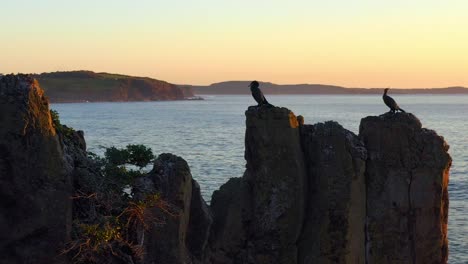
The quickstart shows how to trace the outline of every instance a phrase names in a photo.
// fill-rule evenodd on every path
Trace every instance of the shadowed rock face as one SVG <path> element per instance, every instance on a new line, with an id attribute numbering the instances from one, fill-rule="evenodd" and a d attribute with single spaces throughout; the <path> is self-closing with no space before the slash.
<path id="1" fill-rule="evenodd" d="M 143 263 L 171 263 L 175 264 L 196 263 L 201 263 L 204 254 L 208 236 L 212 221 L 211 215 L 205 202 L 201 196 L 198 184 L 192 178 L 189 167 L 185 160 L 177 156 L 170 154 L 161 154 L 155 161 L 153 169 L 148 175 L 137 180 L 133 190 L 137 198 L 142 199 L 148 194 L 160 193 L 163 199 L 171 205 L 170 214 L 163 212 L 160 208 L 156 207 L 150 209 L 150 214 L 158 220 L 150 226 L 149 230 L 140 230 L 138 240 L 144 246 L 146 253 L 144 257 Z"/>
<path id="2" fill-rule="evenodd" d="M 246 123 L 245 152 L 247 167 L 243 177 L 231 179 L 217 191 L 213 194 L 211 206 L 214 217 L 213 229 L 210 236 L 211 256 L 210 263 L 297 263 L 297 248 L 296 243 L 299 237 L 303 221 L 304 207 L 304 183 L 306 175 L 303 156 L 300 144 L 300 137 L 298 125 L 296 118 L 292 112 L 285 108 L 263 106 L 261 107 L 250 107 L 246 112 L 247 119 Z"/>
<path id="3" fill-rule="evenodd" d="M 366 166 L 367 210 L 368 221 L 367 226 L 367 263 L 446 263 L 448 254 L 447 246 L 448 182 L 449 168 L 451 164 L 451 159 L 447 151 L 449 147 L 442 137 L 438 136 L 434 131 L 422 128 L 420 122 L 413 114 L 386 114 L 362 119 L 360 127 L 360 136 L 365 143 L 368 153 L 368 158 Z"/>
<path id="4" fill-rule="evenodd" d="M 68 167 L 64 159 L 60 143 L 52 124 L 48 103 L 36 81 L 26 75 L 8 75 L 0 78 L 0 252 L 0 263 L 62 263 L 61 258 L 57 257 L 61 248 L 68 238 L 71 225 L 71 182 Z"/>
<path id="5" fill-rule="evenodd" d="M 284 108 L 252 107 L 247 111 L 246 150 L 247 169 L 243 177 L 231 179 L 213 194 L 211 207 L 214 215 L 214 223 L 210 243 L 212 251 L 212 263 L 365 263 L 365 238 L 364 234 L 365 212 L 365 193 L 364 176 L 366 151 L 358 137 L 334 122 L 314 125 L 300 125 L 292 112 Z"/>
<path id="6" fill-rule="evenodd" d="M 158 218 L 162 224 L 157 224 L 151 225 L 149 230 L 144 231 L 143 245 L 147 253 L 144 258 L 144 263 L 184 263 L 188 262 L 190 257 L 186 247 L 185 243 L 189 221 L 192 190 L 191 175 L 187 163 L 179 157 L 168 154 L 161 154 L 155 162 L 153 169 L 146 178 L 141 179 L 147 193 L 161 193 L 163 199 L 173 204 L 172 215 L 163 214 L 158 207 L 151 209 L 151 214 Z M 137 196 L 143 195 L 140 190 L 141 186 L 133 189 Z"/>
<path id="7" fill-rule="evenodd" d="M 245 142 L 246 146 L 245 155 L 247 162 L 247 168 L 244 177 L 250 189 L 251 221 L 247 229 L 247 234 L 252 246 L 249 253 L 257 263 L 297 263 L 297 242 L 302 226 L 304 211 L 304 190 L 306 173 L 304 164 L 304 160 L 300 144 L 300 135 L 297 120 L 293 113 L 286 108 L 256 107 L 250 107 L 246 114 L 247 118 Z"/>
<path id="8" fill-rule="evenodd" d="M 209 246 L 211 251 L 207 263 L 219 264 L 248 263 L 247 244 L 247 228 L 249 224 L 251 216 L 250 201 L 250 190 L 244 178 L 231 178 L 228 182 L 222 185 L 219 190 L 216 190 L 213 194 L 210 207 L 213 213 L 213 225 L 210 234 Z"/>
<path id="9" fill-rule="evenodd" d="M 247 111 L 246 150 L 247 169 L 243 177 L 230 180 L 213 194 L 211 208 L 215 217 L 209 243 L 211 251 L 208 263 L 376 263 L 445 263 L 447 259 L 447 242 L 446 231 L 448 202 L 447 191 L 448 171 L 450 164 L 446 143 L 432 131 L 421 128 L 420 121 L 410 114 L 385 115 L 363 119 L 361 126 L 361 139 L 335 122 L 311 125 L 299 124 L 293 113 L 284 108 L 252 107 Z"/>
<path id="10" fill-rule="evenodd" d="M 307 205 L 304 225 L 299 243 L 299 263 L 365 263 L 365 237 L 364 233 L 365 227 L 365 181 L 364 177 L 365 163 L 367 152 L 362 143 L 355 134 L 345 129 L 337 123 L 332 121 L 313 125 L 306 125 L 301 128 L 301 136 L 307 170 L 307 190 L 306 197 Z"/>

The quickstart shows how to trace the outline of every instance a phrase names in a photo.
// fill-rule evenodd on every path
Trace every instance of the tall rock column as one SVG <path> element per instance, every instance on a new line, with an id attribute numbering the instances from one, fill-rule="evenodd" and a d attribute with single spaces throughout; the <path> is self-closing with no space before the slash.
<path id="1" fill-rule="evenodd" d="M 298 125 L 296 118 L 290 110 L 283 108 L 262 106 L 264 107 L 250 107 L 246 112 L 247 119 L 246 124 L 245 149 L 245 157 L 247 161 L 246 170 L 244 177 L 250 190 L 251 221 L 248 228 L 248 239 L 251 243 L 249 254 L 255 263 L 261 264 L 282 263 L 297 263 L 297 248 L 296 244 L 302 227 L 304 208 L 305 179 L 306 175 L 302 151 L 300 145 L 300 137 Z"/>
<path id="2" fill-rule="evenodd" d="M 37 82 L 27 75 L 7 75 L 0 78 L 0 257 L 0 263 L 61 263 L 60 250 L 68 239 L 71 226 L 71 181 L 69 177 L 70 172 L 64 159 L 61 146 L 52 123 L 47 100 Z"/>
<path id="3" fill-rule="evenodd" d="M 335 122 L 330 121 L 313 125 L 305 125 L 301 127 L 301 138 L 308 175 L 307 177 L 308 183 L 306 215 L 299 245 L 299 263 L 303 264 L 324 263 L 365 263 L 365 205 L 366 201 L 365 184 L 365 163 L 367 152 L 362 143 L 356 135 Z"/>
<path id="4" fill-rule="evenodd" d="M 434 131 L 422 128 L 420 121 L 413 114 L 392 114 L 388 113 L 377 117 L 373 116 L 362 119 L 360 127 L 360 136 L 364 142 L 368 151 L 366 174 L 367 198 L 367 239 L 366 243 L 367 257 L 367 263 L 371 264 L 400 263 L 446 263 L 448 254 L 447 241 L 448 194 L 447 189 L 451 159 L 447 151 L 449 147 L 441 136 L 437 135 Z"/>
<path id="5" fill-rule="evenodd" d="M 181 264 L 192 263 L 202 263 L 209 233 L 212 222 L 212 218 L 207 205 L 201 196 L 198 184 L 192 178 L 187 162 L 180 157 L 167 153 L 163 153 L 155 160 L 153 170 L 143 177 L 137 179 L 133 189 L 136 199 L 143 199 L 149 195 L 158 194 L 170 205 L 164 211 L 161 207 L 155 206 L 149 209 L 148 230 L 138 230 L 138 241 L 145 249 L 142 263 L 146 264 L 161 263 Z"/>

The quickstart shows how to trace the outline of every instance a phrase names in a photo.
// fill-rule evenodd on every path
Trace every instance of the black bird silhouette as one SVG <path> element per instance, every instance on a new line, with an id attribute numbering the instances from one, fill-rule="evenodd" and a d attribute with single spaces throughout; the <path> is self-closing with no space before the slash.
<path id="1" fill-rule="evenodd" d="M 394 113 L 397 111 L 406 112 L 402 109 L 401 109 L 393 98 L 387 95 L 389 88 L 387 88 L 384 90 L 383 99 L 384 103 L 389 107 L 391 112 Z"/>
<path id="2" fill-rule="evenodd" d="M 259 83 L 256 81 L 252 81 L 249 86 L 253 97 L 258 104 L 258 106 L 267 105 L 272 106 L 266 99 L 259 87 Z"/>

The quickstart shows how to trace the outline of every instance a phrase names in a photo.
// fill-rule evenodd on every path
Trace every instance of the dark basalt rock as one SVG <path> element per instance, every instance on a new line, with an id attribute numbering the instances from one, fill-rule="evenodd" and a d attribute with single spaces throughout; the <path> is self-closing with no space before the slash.
<path id="1" fill-rule="evenodd" d="M 247 228 L 251 218 L 252 218 L 250 204 L 250 189 L 246 182 L 243 178 L 232 178 L 213 193 L 210 207 L 213 213 L 213 224 L 211 229 L 209 242 L 210 248 L 210 256 L 206 263 L 221 264 L 233 264 L 248 263 L 247 244 Z"/>
<path id="2" fill-rule="evenodd" d="M 169 214 L 158 207 L 150 208 L 150 213 L 157 221 L 151 224 L 149 229 L 136 231 L 139 236 L 137 240 L 142 244 L 146 252 L 143 263 L 172 263 L 176 264 L 195 263 L 201 263 L 204 256 L 212 218 L 205 202 L 202 198 L 198 184 L 193 180 L 187 162 L 180 157 L 170 154 L 161 154 L 156 160 L 152 171 L 146 176 L 138 179 L 133 189 L 136 198 L 142 199 L 149 194 L 161 194 L 163 200 L 170 205 Z"/>
<path id="3" fill-rule="evenodd" d="M 329 122 L 312 125 L 306 125 L 301 128 L 301 136 L 307 170 L 307 189 L 306 198 L 307 204 L 304 225 L 299 243 L 299 263 L 364 263 L 365 257 L 365 220 L 366 216 L 365 205 L 366 194 L 365 189 L 365 163 L 367 152 L 363 144 L 355 134 L 345 129 L 336 122 Z"/>
<path id="4" fill-rule="evenodd" d="M 434 131 L 422 128 L 421 123 L 414 115 L 403 113 L 394 114 L 389 113 L 379 116 L 366 117 L 362 119 L 360 127 L 360 136 L 364 142 L 368 151 L 368 159 L 366 163 L 367 215 L 367 263 L 446 263 L 448 255 L 447 228 L 448 202 L 448 195 L 447 188 L 451 158 L 447 152 L 449 147 L 442 137 L 438 136 Z"/>
<path id="5" fill-rule="evenodd" d="M 64 261 L 63 256 L 59 256 L 61 248 L 68 240 L 71 227 L 72 213 L 71 201 L 72 187 L 69 168 L 64 159 L 61 144 L 52 123 L 47 100 L 37 82 L 28 76 L 24 75 L 7 75 L 0 78 L 0 232 L 0 263 L 60 263 Z"/>
<path id="6" fill-rule="evenodd" d="M 205 259 L 205 254 L 208 244 L 208 239 L 211 227 L 213 222 L 213 218 L 210 210 L 208 206 L 202 197 L 199 184 L 194 180 L 192 178 L 192 193 L 190 211 L 190 217 L 189 224 L 187 232 L 187 239 L 186 243 L 189 250 L 194 260 L 201 263 Z"/>
<path id="7" fill-rule="evenodd" d="M 211 258 L 205 263 L 408 263 L 445 263 L 447 259 L 447 248 L 446 231 L 448 200 L 447 191 L 448 171 L 450 164 L 446 143 L 432 131 L 421 128 L 421 123 L 412 114 L 389 114 L 362 119 L 360 138 L 333 121 L 312 125 L 303 125 L 303 118 L 298 119 L 286 108 L 252 107 L 247 111 L 246 150 L 247 170 L 242 178 L 231 179 L 213 194 L 211 209 L 215 218 L 210 238 Z"/>

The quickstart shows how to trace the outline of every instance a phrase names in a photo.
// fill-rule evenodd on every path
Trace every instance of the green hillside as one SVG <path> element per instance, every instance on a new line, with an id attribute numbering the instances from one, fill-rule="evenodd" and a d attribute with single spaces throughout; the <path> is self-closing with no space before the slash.
<path id="1" fill-rule="evenodd" d="M 51 102 L 81 102 L 112 101 L 146 101 L 169 100 L 181 100 L 187 97 L 193 96 L 190 89 L 182 89 L 173 84 L 167 82 L 145 77 L 136 77 L 116 74 L 104 73 L 97 73 L 89 71 L 71 71 L 69 72 L 58 72 L 37 74 L 33 76 L 38 80 L 40 85 L 45 91 Z"/>

